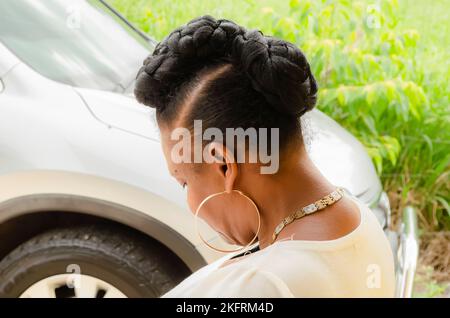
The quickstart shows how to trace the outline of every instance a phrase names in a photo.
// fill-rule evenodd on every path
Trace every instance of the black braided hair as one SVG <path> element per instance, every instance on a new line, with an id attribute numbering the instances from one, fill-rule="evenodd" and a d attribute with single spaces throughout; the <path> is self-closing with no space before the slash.
<path id="1" fill-rule="evenodd" d="M 135 95 L 138 101 L 148 106 L 156 108 L 158 115 L 167 112 L 175 116 L 183 100 L 201 79 L 205 75 L 223 65 L 229 65 L 228 69 L 213 79 L 192 108 L 186 120 L 201 119 L 208 122 L 208 126 L 221 128 L 232 127 L 277 127 L 284 130 L 286 139 L 298 125 L 298 118 L 316 105 L 317 85 L 304 54 L 295 45 L 277 38 L 263 35 L 262 31 L 246 29 L 229 20 L 217 19 L 207 15 L 197 18 L 171 32 L 166 38 L 157 45 L 153 53 L 147 57 L 138 73 L 135 89 Z"/>

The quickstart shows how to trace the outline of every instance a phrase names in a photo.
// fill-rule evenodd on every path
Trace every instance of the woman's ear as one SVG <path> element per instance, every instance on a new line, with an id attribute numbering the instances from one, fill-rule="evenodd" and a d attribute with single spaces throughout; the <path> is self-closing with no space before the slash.
<path id="1" fill-rule="evenodd" d="M 215 159 L 215 163 L 217 164 L 217 168 L 223 177 L 224 179 L 224 187 L 226 192 L 230 193 L 234 188 L 234 184 L 238 174 L 238 166 L 231 151 L 221 143 L 213 142 L 208 145 L 208 150 L 210 155 Z"/>

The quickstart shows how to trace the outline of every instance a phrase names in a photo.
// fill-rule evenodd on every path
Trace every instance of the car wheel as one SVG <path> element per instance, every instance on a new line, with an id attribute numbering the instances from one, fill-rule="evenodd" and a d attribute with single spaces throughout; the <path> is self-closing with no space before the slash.
<path id="1" fill-rule="evenodd" d="M 37 236 L 24 243 L 13 251 L 0 262 L 0 297 L 48 297 L 55 298 L 88 297 L 98 298 L 109 297 L 157 297 L 169 290 L 189 274 L 187 267 L 178 260 L 174 255 L 158 242 L 150 241 L 138 233 L 126 231 L 120 227 L 102 226 L 79 226 L 70 228 L 54 229 Z"/>

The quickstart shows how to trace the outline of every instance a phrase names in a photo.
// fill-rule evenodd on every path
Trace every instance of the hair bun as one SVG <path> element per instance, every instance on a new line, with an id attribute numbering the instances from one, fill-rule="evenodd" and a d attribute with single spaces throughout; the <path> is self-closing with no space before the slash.
<path id="1" fill-rule="evenodd" d="M 269 36 L 264 36 L 262 32 L 257 30 L 251 30 L 242 35 L 238 35 L 234 40 L 232 52 L 234 59 L 240 63 L 250 79 L 255 90 L 262 94 L 271 106 L 280 112 L 290 115 L 300 116 L 315 107 L 317 96 L 317 85 L 314 77 L 311 72 L 310 67 L 303 53 L 294 45 L 288 42 Z"/>

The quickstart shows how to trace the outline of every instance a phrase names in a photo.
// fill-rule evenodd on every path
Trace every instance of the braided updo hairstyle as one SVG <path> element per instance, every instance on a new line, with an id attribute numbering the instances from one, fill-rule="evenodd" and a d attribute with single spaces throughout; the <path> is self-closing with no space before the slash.
<path id="1" fill-rule="evenodd" d="M 135 96 L 139 102 L 156 109 L 158 121 L 171 122 L 183 114 L 182 119 L 187 128 L 192 127 L 194 119 L 201 119 L 203 128 L 216 127 L 225 132 L 225 128 L 279 128 L 280 147 L 301 131 L 299 117 L 316 105 L 317 85 L 304 54 L 295 45 L 277 38 L 263 35 L 262 31 L 246 29 L 229 20 L 221 19 L 217 20 L 208 15 L 199 17 L 176 29 L 157 45 L 153 53 L 147 57 L 138 73 L 135 89 Z M 188 107 L 188 111 L 183 111 L 183 107 Z"/>

